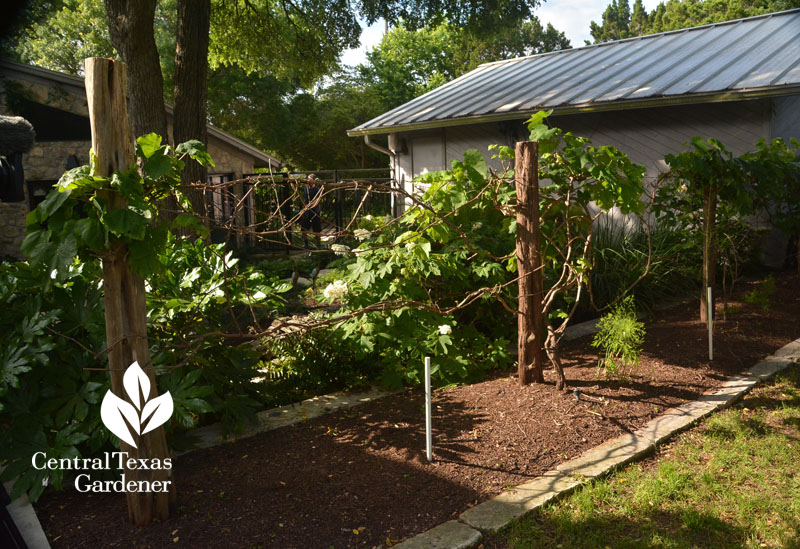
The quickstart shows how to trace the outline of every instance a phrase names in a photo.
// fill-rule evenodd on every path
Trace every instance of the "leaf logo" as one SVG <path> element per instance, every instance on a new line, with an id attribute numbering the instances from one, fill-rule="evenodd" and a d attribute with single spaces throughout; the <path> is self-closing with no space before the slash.
<path id="1" fill-rule="evenodd" d="M 101 419 L 107 428 L 121 440 L 133 447 L 138 448 L 130 429 L 134 430 L 137 435 L 143 435 L 164 424 L 170 417 L 174 411 L 173 399 L 168 391 L 160 396 L 147 400 L 150 392 L 151 384 L 148 377 L 137 362 L 133 362 L 127 369 L 123 377 L 123 387 L 132 404 L 118 397 L 109 389 L 104 397 L 101 406 Z"/>

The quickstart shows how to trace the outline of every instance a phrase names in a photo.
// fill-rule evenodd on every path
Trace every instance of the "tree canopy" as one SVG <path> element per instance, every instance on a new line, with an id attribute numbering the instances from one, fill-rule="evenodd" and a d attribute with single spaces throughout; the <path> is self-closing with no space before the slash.
<path id="1" fill-rule="evenodd" d="M 569 47 L 569 40 L 550 25 L 544 26 L 531 14 L 539 0 L 504 0 L 485 7 L 457 1 L 407 0 L 395 3 L 384 0 L 310 0 L 302 2 L 277 2 L 234 0 L 211 0 L 208 58 L 207 120 L 284 160 L 295 168 L 366 167 L 384 166 L 386 159 L 357 140 L 347 138 L 344 131 L 470 70 L 482 63 Z M 32 64 L 76 75 L 81 75 L 83 57 L 116 55 L 105 11 L 111 0 L 33 0 L 17 28 L 2 44 L 2 54 Z M 163 79 L 163 96 L 168 101 L 175 101 L 176 50 L 179 0 L 160 0 L 154 5 L 153 36 Z M 351 69 L 339 65 L 339 55 L 347 48 L 357 45 L 360 33 L 359 17 L 369 22 L 381 16 L 397 23 L 368 56 L 367 64 Z"/>
<path id="2" fill-rule="evenodd" d="M 360 67 L 361 74 L 375 86 L 378 95 L 385 109 L 394 108 L 463 74 L 485 62 L 501 60 L 571 47 L 563 32 L 558 31 L 549 23 L 545 29 L 537 18 L 508 21 L 507 27 L 495 32 L 482 31 L 478 33 L 466 27 L 458 27 L 446 21 L 434 26 L 425 26 L 415 30 L 403 22 L 388 33 L 377 47 L 367 53 L 368 63 Z"/>
<path id="3" fill-rule="evenodd" d="M 590 31 L 595 43 L 603 42 L 726 21 L 800 7 L 800 0 L 670 0 L 660 2 L 649 14 L 640 0 L 635 0 L 632 10 L 627 0 L 612 0 L 603 13 L 601 23 L 591 22 Z"/>

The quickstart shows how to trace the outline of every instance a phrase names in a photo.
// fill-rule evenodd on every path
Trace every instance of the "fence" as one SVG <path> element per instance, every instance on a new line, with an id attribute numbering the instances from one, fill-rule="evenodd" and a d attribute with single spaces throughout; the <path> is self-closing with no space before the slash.
<path id="1" fill-rule="evenodd" d="M 339 231 L 366 215 L 382 216 L 395 214 L 396 206 L 394 196 L 390 193 L 369 191 L 367 187 L 371 183 L 392 184 L 391 170 L 387 168 L 373 169 L 326 170 L 247 174 L 243 176 L 246 180 L 238 192 L 216 193 L 213 198 L 212 215 L 218 223 L 225 224 L 238 213 L 235 205 L 237 193 L 246 198 L 242 204 L 236 224 L 255 228 L 254 232 L 271 234 L 270 238 L 250 237 L 246 243 L 239 241 L 239 245 L 249 245 L 261 251 L 286 251 L 307 245 L 298 226 L 287 225 L 287 221 L 297 217 L 298 213 L 316 193 L 307 189 L 308 185 L 305 181 L 311 178 L 320 184 L 323 191 L 318 210 L 322 233 Z M 233 242 L 228 231 L 222 229 L 213 231 L 212 240 L 218 242 L 229 240 Z M 359 185 L 354 187 L 326 189 L 328 185 L 358 181 Z M 209 177 L 209 184 L 225 183 L 219 176 Z"/>

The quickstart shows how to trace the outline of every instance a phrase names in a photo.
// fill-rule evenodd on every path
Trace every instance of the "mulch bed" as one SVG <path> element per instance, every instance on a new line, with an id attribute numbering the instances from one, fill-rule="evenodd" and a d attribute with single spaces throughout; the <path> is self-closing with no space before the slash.
<path id="1" fill-rule="evenodd" d="M 729 374 L 738 373 L 800 335 L 800 276 L 784 273 L 776 275 L 777 290 L 770 311 L 735 301 L 738 312 L 715 326 L 715 362 L 707 363 L 706 326 L 698 321 L 696 301 L 659 314 L 648 325 L 641 366 L 627 384 L 596 377 L 598 354 L 588 336 L 564 345 L 565 372 L 572 388 L 579 388 L 588 399 L 576 400 L 572 392 L 559 392 L 554 389 L 552 372 L 546 372 L 547 384 L 520 387 L 509 372 L 475 385 L 437 390 L 434 397 L 435 462 L 428 464 L 424 456 L 424 403 L 422 390 L 409 390 L 368 404 L 214 448 L 195 451 L 173 461 L 179 508 L 173 519 L 144 528 L 129 526 L 123 494 L 81 494 L 72 489 L 46 493 L 34 507 L 53 547 L 223 547 L 328 548 L 389 546 L 457 516 L 464 510 L 544 472 L 621 433 L 639 428 L 665 410 L 716 388 Z M 754 283 L 741 283 L 738 296 L 753 288 Z"/>

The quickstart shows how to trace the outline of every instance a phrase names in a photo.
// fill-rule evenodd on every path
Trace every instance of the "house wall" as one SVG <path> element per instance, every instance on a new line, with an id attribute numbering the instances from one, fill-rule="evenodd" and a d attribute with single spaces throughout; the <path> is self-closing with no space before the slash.
<path id="1" fill-rule="evenodd" d="M 427 187 L 411 183 L 416 177 L 428 172 L 449 169 L 453 160 L 463 160 L 465 151 L 472 149 L 476 149 L 482 152 L 487 163 L 493 169 L 501 170 L 501 164 L 491 158 L 494 154 L 488 150 L 490 144 L 514 144 L 518 132 L 517 123 L 487 124 L 450 127 L 427 131 L 393 134 L 390 140 L 390 148 L 397 151 L 393 165 L 395 176 L 408 193 L 422 192 Z"/>
<path id="2" fill-rule="evenodd" d="M 719 139 L 735 156 L 754 149 L 758 140 L 779 137 L 800 139 L 800 95 L 770 99 L 638 109 L 553 116 L 550 120 L 554 126 L 591 139 L 596 146 L 611 145 L 626 153 L 633 162 L 646 167 L 645 183 L 652 186 L 660 174 L 668 170 L 663 156 L 686 150 L 685 143 L 694 136 Z M 411 180 L 423 172 L 445 168 L 455 158 L 463 158 L 464 151 L 471 148 L 481 151 L 492 167 L 499 168 L 486 148 L 493 143 L 513 146 L 515 142 L 526 138 L 527 131 L 522 120 L 503 124 L 481 124 L 449 127 L 427 132 L 412 132 L 395 135 L 394 141 L 406 140 L 408 152 L 395 157 L 400 180 L 406 182 L 406 190 L 412 192 Z M 763 264 L 777 268 L 781 266 L 786 243 L 785 237 L 774 231 L 761 242 Z"/>
<path id="3" fill-rule="evenodd" d="M 664 158 L 665 154 L 677 153 L 687 149 L 684 144 L 694 136 L 719 139 L 735 156 L 753 149 L 760 138 L 769 138 L 771 129 L 770 99 L 693 105 L 582 114 L 553 117 L 551 122 L 560 128 L 591 139 L 595 145 L 611 145 L 628 154 L 632 162 L 646 166 L 645 181 L 652 183 L 662 173 L 668 170 Z"/>
<path id="4" fill-rule="evenodd" d="M 800 140 L 800 96 L 792 96 L 773 99 L 772 124 L 772 132 L 771 137 L 794 138 Z"/>
<path id="5" fill-rule="evenodd" d="M 652 184 L 660 173 L 666 172 L 665 155 L 685 150 L 684 143 L 694 136 L 718 138 L 736 155 L 752 150 L 759 138 L 771 138 L 776 131 L 781 135 L 800 131 L 797 118 L 800 114 L 800 98 L 794 97 L 774 103 L 768 99 L 722 103 L 677 106 L 551 116 L 552 125 L 588 138 L 596 145 L 612 145 L 626 153 L 634 163 L 643 165 L 646 169 L 646 181 Z M 523 120 L 512 122 L 456 126 L 424 132 L 409 132 L 396 135 L 395 141 L 406 140 L 408 152 L 396 156 L 398 178 L 407 182 L 424 172 L 445 168 L 453 159 L 463 158 L 464 151 L 471 148 L 481 151 L 492 168 L 499 169 L 498 161 L 492 161 L 488 146 L 494 144 L 512 145 L 528 136 Z"/>

